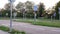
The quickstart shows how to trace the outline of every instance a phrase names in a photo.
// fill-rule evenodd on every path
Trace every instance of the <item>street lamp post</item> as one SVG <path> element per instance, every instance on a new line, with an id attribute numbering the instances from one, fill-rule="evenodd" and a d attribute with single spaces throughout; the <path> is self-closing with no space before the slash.
<path id="1" fill-rule="evenodd" d="M 14 0 L 8 0 L 10 3 L 10 32 L 12 32 L 12 9 L 13 3 L 16 1 Z"/>

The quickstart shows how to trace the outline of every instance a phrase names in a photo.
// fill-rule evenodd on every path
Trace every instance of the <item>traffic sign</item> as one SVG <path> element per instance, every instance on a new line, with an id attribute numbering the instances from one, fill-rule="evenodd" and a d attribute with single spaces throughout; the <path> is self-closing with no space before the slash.
<path id="1" fill-rule="evenodd" d="M 37 5 L 36 4 L 33 8 L 34 11 L 37 11 L 38 9 Z"/>
<path id="2" fill-rule="evenodd" d="M 13 15 L 16 16 L 17 14 L 17 12 L 14 12 Z"/>
<path id="3" fill-rule="evenodd" d="M 15 0 L 9 0 L 7 1 L 14 2 L 15 2 Z"/>
<path id="4" fill-rule="evenodd" d="M 56 16 L 56 13 L 52 14 L 55 16 Z"/>

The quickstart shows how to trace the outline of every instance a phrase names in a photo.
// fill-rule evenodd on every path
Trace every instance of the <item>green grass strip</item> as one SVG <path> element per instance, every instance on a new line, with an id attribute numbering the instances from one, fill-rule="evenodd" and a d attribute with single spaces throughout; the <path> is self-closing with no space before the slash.
<path id="1" fill-rule="evenodd" d="M 34 24 L 34 20 L 32 19 L 27 19 L 25 20 L 19 19 L 15 21 L 20 22 L 30 23 L 35 25 L 46 26 L 52 27 L 56 27 L 60 28 L 60 21 L 58 20 L 51 20 L 53 21 L 47 20 L 39 20 L 38 18 Z"/>
<path id="2" fill-rule="evenodd" d="M 11 30 L 7 27 L 5 26 L 0 26 L 0 30 L 5 31 L 11 34 L 25 34 L 25 32 L 21 32 L 17 30 L 12 29 L 12 32 L 8 32 Z"/>

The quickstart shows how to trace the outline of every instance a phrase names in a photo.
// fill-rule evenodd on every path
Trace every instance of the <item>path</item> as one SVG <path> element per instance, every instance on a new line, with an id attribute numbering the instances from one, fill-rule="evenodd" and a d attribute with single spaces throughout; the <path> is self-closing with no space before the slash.
<path id="1" fill-rule="evenodd" d="M 19 22 L 13 22 L 13 28 L 18 30 L 21 31 L 25 31 L 26 33 L 27 34 L 60 34 L 60 28 L 49 27 L 43 26 L 38 26 L 27 23 Z M 9 20 L 0 20 L 0 24 L 2 25 L 9 26 Z"/>

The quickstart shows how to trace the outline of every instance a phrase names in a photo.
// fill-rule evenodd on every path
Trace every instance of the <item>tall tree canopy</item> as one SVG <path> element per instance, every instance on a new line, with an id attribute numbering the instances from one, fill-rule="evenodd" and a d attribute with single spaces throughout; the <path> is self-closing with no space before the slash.
<path id="1" fill-rule="evenodd" d="M 59 9 L 58 9 L 60 6 L 60 1 L 56 4 L 55 8 L 56 14 L 56 19 L 59 19 Z"/>
<path id="2" fill-rule="evenodd" d="M 20 10 L 24 5 L 24 3 L 20 2 L 19 2 L 16 7 L 16 9 Z"/>
<path id="3" fill-rule="evenodd" d="M 33 2 L 27 1 L 25 3 L 26 8 L 28 12 L 32 12 L 33 8 L 32 9 L 33 5 Z"/>
<path id="4" fill-rule="evenodd" d="M 39 12 L 38 16 L 41 17 L 42 17 L 42 15 L 44 11 L 45 10 L 44 5 L 43 3 L 40 3 L 38 11 L 39 11 Z"/>

